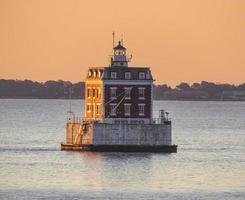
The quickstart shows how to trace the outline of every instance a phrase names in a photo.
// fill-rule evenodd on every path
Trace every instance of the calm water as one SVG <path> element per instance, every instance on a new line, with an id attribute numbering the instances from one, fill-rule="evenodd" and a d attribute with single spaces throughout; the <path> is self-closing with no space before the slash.
<path id="1" fill-rule="evenodd" d="M 0 102 L 0 199 L 92 199 L 96 198 L 105 199 L 245 199 L 245 102 L 204 102 L 158 101 L 154 102 L 154 111 L 164 108 L 170 112 L 173 123 L 173 142 L 179 145 L 178 154 L 134 153 L 112 153 L 72 152 L 60 151 L 60 142 L 65 141 L 65 133 L 66 113 L 69 101 L 63 100 L 2 100 Z M 72 100 L 72 106 L 77 114 L 83 113 L 84 102 L 79 100 Z M 154 112 L 156 117 L 158 112 Z"/>

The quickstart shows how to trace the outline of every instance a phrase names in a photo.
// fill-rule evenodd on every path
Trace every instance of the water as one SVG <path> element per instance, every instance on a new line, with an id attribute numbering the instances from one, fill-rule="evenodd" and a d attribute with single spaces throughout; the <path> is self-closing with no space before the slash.
<path id="1" fill-rule="evenodd" d="M 157 110 L 164 108 L 170 112 L 173 123 L 173 142 L 179 146 L 177 154 L 141 153 L 110 153 L 72 152 L 60 151 L 60 142 L 65 141 L 65 133 L 66 113 L 69 103 L 65 100 L 17 100 L 1 99 L 0 105 L 0 199 L 116 199 L 245 199 L 245 102 L 218 102 L 154 101 L 154 114 L 157 118 Z M 84 101 L 78 100 L 72 100 L 72 106 L 77 114 L 83 113 Z"/>

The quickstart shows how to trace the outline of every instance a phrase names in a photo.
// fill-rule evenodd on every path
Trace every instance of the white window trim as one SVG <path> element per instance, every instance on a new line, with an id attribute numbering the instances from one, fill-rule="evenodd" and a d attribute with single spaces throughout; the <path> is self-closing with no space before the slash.
<path id="1" fill-rule="evenodd" d="M 126 80 L 130 80 L 131 78 L 131 72 L 125 72 L 125 74 L 124 75 Z M 127 78 L 126 74 L 129 74 L 129 77 Z"/>
<path id="2" fill-rule="evenodd" d="M 140 113 L 140 108 L 139 111 L 139 116 L 145 116 L 145 104 L 138 104 L 138 107 L 143 106 L 144 106 L 144 113 Z"/>
<path id="3" fill-rule="evenodd" d="M 117 99 L 116 93 L 117 87 L 110 87 L 110 99 Z M 115 96 L 112 97 L 111 94 L 112 94 L 112 90 L 115 90 Z"/>
<path id="4" fill-rule="evenodd" d="M 96 106 L 96 115 L 97 115 L 101 114 L 99 112 L 101 109 L 101 103 L 97 103 Z M 97 106 L 99 106 L 99 109 L 97 109 Z"/>
<path id="5" fill-rule="evenodd" d="M 87 87 L 87 98 L 90 99 L 91 99 L 91 94 L 90 93 L 91 87 Z"/>
<path id="6" fill-rule="evenodd" d="M 89 112 L 90 114 L 91 110 L 91 103 L 87 103 L 87 105 L 85 105 L 89 107 L 89 110 L 86 108 L 87 112 Z"/>
<path id="7" fill-rule="evenodd" d="M 140 97 L 139 95 L 139 98 L 140 100 L 144 100 L 145 98 L 145 89 L 147 88 L 143 87 L 139 87 L 138 90 L 138 91 L 140 95 L 140 90 L 144 90 L 144 97 Z"/>
<path id="8" fill-rule="evenodd" d="M 124 106 L 124 115 L 126 116 L 130 116 L 131 114 L 131 105 L 130 103 L 125 103 Z M 130 106 L 129 108 L 130 112 L 130 113 L 126 113 L 125 110 L 125 106 Z"/>
<path id="9" fill-rule="evenodd" d="M 111 71 L 110 74 L 110 78 L 113 79 L 117 79 L 117 72 Z M 112 74 L 116 75 L 114 76 L 114 78 Z"/>
<path id="10" fill-rule="evenodd" d="M 124 87 L 125 94 L 125 98 L 126 100 L 130 100 L 131 98 L 131 93 L 132 87 Z M 126 90 L 130 90 L 130 97 L 126 97 Z"/>
<path id="11" fill-rule="evenodd" d="M 117 107 L 114 111 L 114 113 L 111 112 L 111 106 L 116 106 L 118 104 L 114 103 L 110 103 L 109 106 L 110 104 L 110 116 L 116 116 L 116 113 Z"/>
<path id="12" fill-rule="evenodd" d="M 139 79 L 144 80 L 142 79 L 146 79 L 146 73 L 144 72 L 139 72 L 139 77 Z M 144 74 L 144 78 L 141 78 L 140 74 L 141 75 L 142 74 Z"/>

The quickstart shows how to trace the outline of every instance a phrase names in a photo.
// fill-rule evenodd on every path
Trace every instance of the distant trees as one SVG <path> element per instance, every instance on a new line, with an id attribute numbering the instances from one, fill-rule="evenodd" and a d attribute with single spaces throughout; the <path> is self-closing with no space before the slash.
<path id="1" fill-rule="evenodd" d="M 166 85 L 160 85 L 154 86 L 154 97 L 155 99 L 176 100 L 245 100 L 245 83 L 237 86 L 230 84 L 218 84 L 210 82 L 204 81 L 200 82 L 202 83 L 192 83 L 194 84 L 190 85 L 187 83 L 183 82 L 178 85 L 173 89 L 170 87 Z"/>
<path id="2" fill-rule="evenodd" d="M 69 98 L 69 92 L 71 92 L 71 97 L 74 98 L 84 98 L 84 84 L 85 83 L 81 82 L 74 84 L 68 81 L 61 81 L 63 80 L 55 81 L 51 80 L 43 83 L 36 82 L 29 80 L 22 80 L 24 81 L 16 80 L 8 80 L 0 79 L 0 98 L 33 98 L 54 99 L 65 99 Z"/>
<path id="3" fill-rule="evenodd" d="M 180 84 L 176 86 L 176 89 L 181 90 L 191 90 L 191 88 L 188 83 L 185 83 L 184 82 L 180 83 Z"/>
<path id="4" fill-rule="evenodd" d="M 68 99 L 71 95 L 71 98 L 76 99 L 84 99 L 85 82 L 72 83 L 68 81 L 57 80 L 59 81 L 50 80 L 43 83 L 33 81 L 29 80 L 8 80 L 0 79 L 0 98 L 32 98 L 55 99 Z M 229 84 L 217 84 L 210 82 L 203 81 L 200 83 L 193 83 L 191 86 L 187 83 L 183 82 L 173 88 L 165 84 L 159 85 L 154 85 L 153 89 L 154 99 L 159 100 L 245 100 L 245 83 L 237 86 Z"/>

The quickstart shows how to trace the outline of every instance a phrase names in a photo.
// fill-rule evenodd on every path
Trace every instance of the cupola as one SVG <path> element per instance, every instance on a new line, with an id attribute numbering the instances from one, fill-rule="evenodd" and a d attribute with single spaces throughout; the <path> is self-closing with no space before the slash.
<path id="1" fill-rule="evenodd" d="M 117 46 L 116 46 L 113 48 L 114 52 L 112 63 L 112 67 L 128 67 L 128 61 L 126 53 L 126 49 L 123 45 L 122 47 L 121 41 L 119 41 Z"/>

